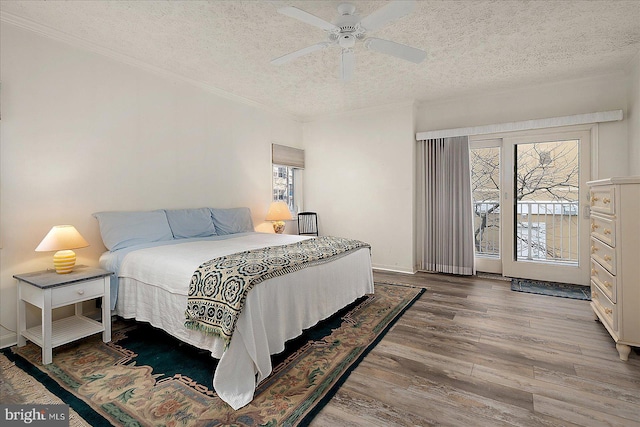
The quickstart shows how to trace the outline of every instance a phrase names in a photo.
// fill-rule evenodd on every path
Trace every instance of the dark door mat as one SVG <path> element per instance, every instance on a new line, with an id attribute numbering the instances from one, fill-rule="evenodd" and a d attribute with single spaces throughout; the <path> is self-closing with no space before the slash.
<path id="1" fill-rule="evenodd" d="M 584 300 L 591 300 L 591 292 L 589 286 L 542 281 L 512 278 L 511 281 L 511 290 L 521 292 L 531 293 L 566 298 Z"/>

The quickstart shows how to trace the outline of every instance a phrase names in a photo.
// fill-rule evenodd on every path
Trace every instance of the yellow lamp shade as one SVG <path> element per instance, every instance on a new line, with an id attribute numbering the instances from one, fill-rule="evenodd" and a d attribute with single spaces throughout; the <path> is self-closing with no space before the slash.
<path id="1" fill-rule="evenodd" d="M 269 208 L 267 215 L 265 219 L 273 222 L 274 231 L 279 234 L 283 233 L 285 228 L 284 220 L 293 220 L 292 216 L 288 206 L 285 202 L 281 201 L 272 202 Z"/>

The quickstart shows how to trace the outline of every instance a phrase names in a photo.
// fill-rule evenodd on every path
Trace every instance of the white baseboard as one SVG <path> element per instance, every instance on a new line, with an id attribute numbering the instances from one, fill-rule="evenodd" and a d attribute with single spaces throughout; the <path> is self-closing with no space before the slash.
<path id="1" fill-rule="evenodd" d="M 415 274 L 417 270 L 413 269 L 409 269 L 394 267 L 390 267 L 378 265 L 373 264 L 375 265 L 372 265 L 373 270 L 377 271 L 386 272 L 391 272 L 407 274 Z"/>
<path id="2" fill-rule="evenodd" d="M 17 344 L 17 334 L 15 333 L 10 333 L 0 336 L 0 348 L 4 348 L 12 346 Z"/>

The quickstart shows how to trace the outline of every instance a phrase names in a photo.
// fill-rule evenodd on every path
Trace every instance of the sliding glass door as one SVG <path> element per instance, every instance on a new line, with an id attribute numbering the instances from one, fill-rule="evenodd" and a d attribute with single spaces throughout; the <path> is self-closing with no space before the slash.
<path id="1" fill-rule="evenodd" d="M 590 176 L 590 132 L 586 130 L 560 130 L 547 132 L 531 132 L 526 135 L 511 136 L 499 139 L 476 141 L 471 144 L 471 157 L 476 239 L 476 262 L 478 271 L 501 272 L 504 276 L 583 284 L 588 284 L 588 204 L 586 183 Z"/>
<path id="2" fill-rule="evenodd" d="M 493 139 L 489 140 L 477 141 L 470 144 L 471 183 L 473 202 L 475 259 L 477 271 L 496 273 L 502 273 L 501 256 L 501 241 L 502 237 L 501 230 L 500 190 L 501 180 L 501 139 Z"/>

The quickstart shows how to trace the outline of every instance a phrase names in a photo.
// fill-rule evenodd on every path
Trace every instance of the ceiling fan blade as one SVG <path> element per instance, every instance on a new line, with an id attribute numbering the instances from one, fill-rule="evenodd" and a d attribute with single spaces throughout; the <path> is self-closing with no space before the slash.
<path id="1" fill-rule="evenodd" d="M 352 49 L 343 49 L 341 57 L 341 78 L 343 82 L 347 82 L 352 79 L 355 67 L 355 57 L 354 53 Z"/>
<path id="2" fill-rule="evenodd" d="M 360 23 L 361 27 L 368 31 L 374 31 L 382 27 L 393 20 L 400 18 L 412 12 L 415 7 L 415 0 L 409 1 L 393 1 L 382 7 L 361 20 Z"/>
<path id="3" fill-rule="evenodd" d="M 287 54 L 277 58 L 270 61 L 272 65 L 280 65 L 288 62 L 292 60 L 305 55 L 313 52 L 319 50 L 326 48 L 330 44 L 327 42 L 321 42 Z"/>
<path id="4" fill-rule="evenodd" d="M 408 46 L 391 41 L 377 38 L 367 38 L 364 42 L 365 47 L 373 51 L 394 56 L 398 58 L 413 62 L 417 64 L 423 61 L 428 54 L 423 50 Z"/>
<path id="5" fill-rule="evenodd" d="M 339 31 L 340 29 L 335 25 L 307 12 L 292 6 L 280 8 L 277 11 L 282 14 L 288 16 L 306 23 L 320 28 L 326 31 Z"/>

